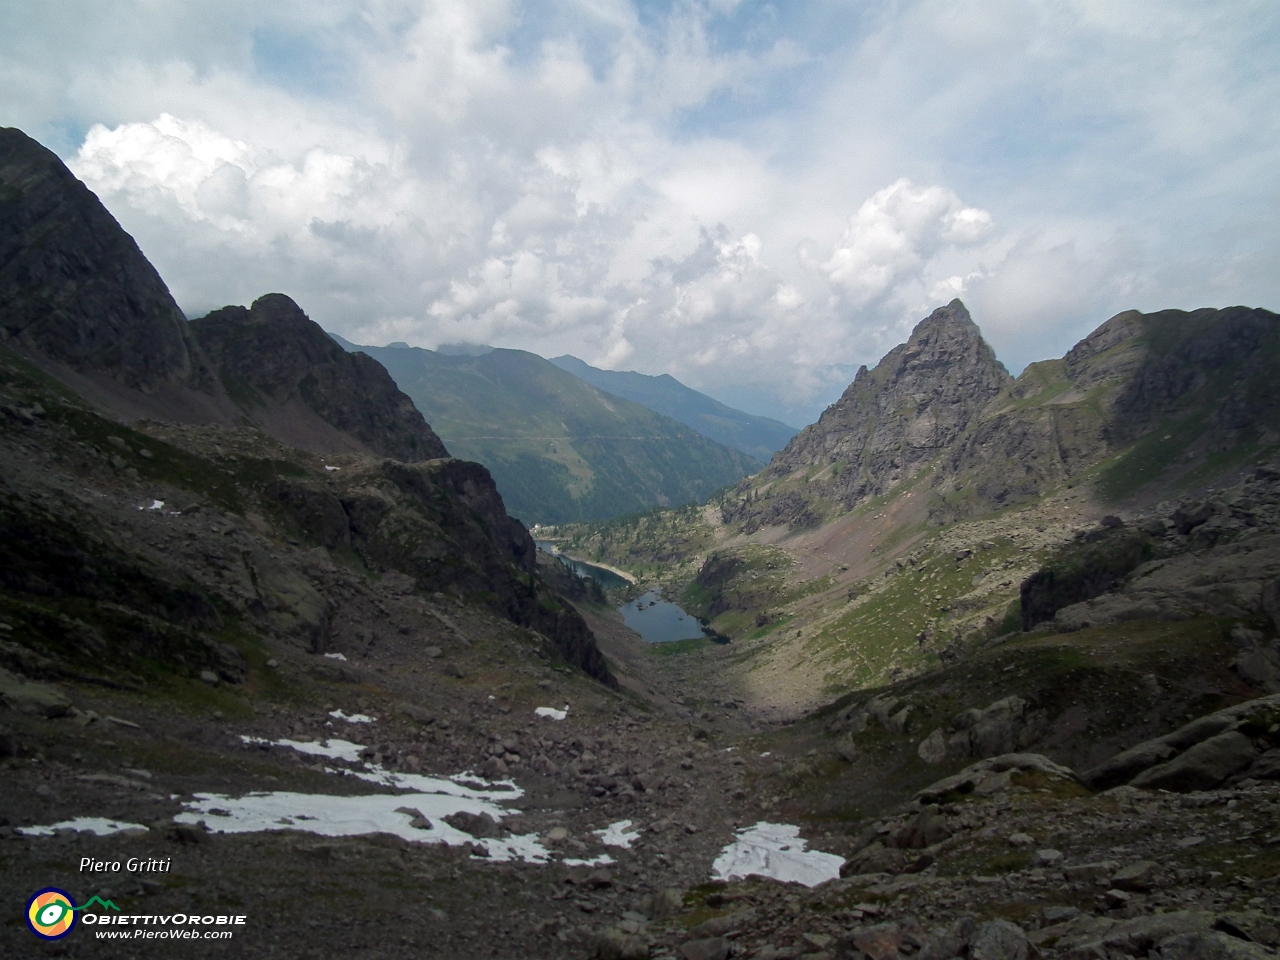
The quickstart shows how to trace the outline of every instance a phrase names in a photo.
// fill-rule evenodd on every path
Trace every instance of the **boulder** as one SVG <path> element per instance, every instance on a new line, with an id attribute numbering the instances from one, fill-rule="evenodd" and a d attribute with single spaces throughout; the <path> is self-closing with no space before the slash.
<path id="1" fill-rule="evenodd" d="M 970 917 L 962 917 L 945 930 L 936 934 L 924 945 L 919 954 L 919 960 L 949 960 L 963 956 L 977 928 L 974 920 Z"/>
<path id="2" fill-rule="evenodd" d="M 1031 771 L 1043 773 L 1056 778 L 1075 781 L 1079 779 L 1072 770 L 1038 754 L 1011 753 L 982 760 L 949 777 L 940 780 L 918 792 L 915 797 L 916 801 L 925 804 L 940 802 L 949 794 L 964 794 L 982 791 L 985 783 L 1003 778 L 1007 786 L 1008 777 L 1004 775 L 1019 771 Z"/>
<path id="3" fill-rule="evenodd" d="M 919 745 L 917 749 L 918 756 L 925 762 L 931 764 L 936 764 L 944 762 L 948 755 L 948 748 L 947 741 L 941 728 L 937 728 L 928 735 Z"/>
<path id="4" fill-rule="evenodd" d="M 649 955 L 649 947 L 644 937 L 630 934 L 619 928 L 613 926 L 597 935 L 593 956 L 599 960 L 645 960 Z"/>
<path id="5" fill-rule="evenodd" d="M 1158 868 L 1156 864 L 1150 861 L 1138 861 L 1123 867 L 1114 873 L 1111 878 L 1111 885 L 1116 888 L 1132 892 L 1144 892 L 1152 889 L 1154 878 Z"/>
<path id="6" fill-rule="evenodd" d="M 1271 618 L 1276 630 L 1280 632 L 1280 576 L 1265 583 L 1261 589 L 1260 600 L 1262 610 Z"/>
<path id="7" fill-rule="evenodd" d="M 461 811 L 442 818 L 449 825 L 473 837 L 480 838 L 495 838 L 500 835 L 501 829 L 497 821 L 488 813 L 473 814 L 469 812 Z"/>
<path id="8" fill-rule="evenodd" d="M 52 719 L 65 716 L 71 711 L 72 705 L 71 701 L 61 690 L 48 684 L 26 681 L 22 678 L 0 668 L 0 703 L 7 708 Z"/>
<path id="9" fill-rule="evenodd" d="M 1217 931 L 1208 931 L 1176 935 L 1160 942 L 1159 953 L 1162 960 L 1260 960 L 1273 957 L 1271 952 L 1260 946 Z"/>
<path id="10" fill-rule="evenodd" d="M 969 960 L 1026 960 L 1029 950 L 1029 942 L 1022 928 L 1006 920 L 993 920 L 978 927 L 970 941 L 969 950 Z"/>
<path id="11" fill-rule="evenodd" d="M 852 943 L 862 955 L 870 960 L 897 960 L 903 941 L 902 929 L 895 923 L 881 923 L 859 931 L 852 936 Z"/>
<path id="12" fill-rule="evenodd" d="M 680 946 L 681 953 L 685 960 L 728 960 L 730 948 L 730 942 L 723 937 L 715 937 L 688 941 Z"/>
<path id="13" fill-rule="evenodd" d="M 1280 709 L 1280 695 L 1274 694 L 1229 707 L 1193 721 L 1167 735 L 1146 741 L 1120 753 L 1082 775 L 1083 782 L 1096 789 L 1106 789 L 1126 783 L 1144 787 L 1137 779 L 1144 771 L 1167 768 L 1178 756 L 1199 744 L 1234 730 L 1254 717 L 1269 717 Z M 1196 755 L 1205 763 L 1209 762 L 1207 754 L 1215 754 L 1235 743 L 1234 756 L 1243 757 L 1243 750 L 1238 740 L 1227 740 Z M 1223 775 L 1223 779 L 1242 768 L 1238 767 Z M 1218 762 L 1225 763 L 1227 758 L 1224 754 Z"/>
<path id="14" fill-rule="evenodd" d="M 948 741 L 946 750 L 953 755 L 985 758 L 1014 752 L 1030 745 L 1044 732 L 1046 724 L 1043 712 L 1030 710 L 1028 701 L 1016 696 L 1011 696 L 995 702 L 982 709 L 969 708 L 953 719 L 952 725 L 959 732 Z"/>
<path id="15" fill-rule="evenodd" d="M 1257 756 L 1251 740 L 1240 732 L 1230 731 L 1210 738 L 1195 745 L 1173 759 L 1143 772 L 1131 781 L 1131 785 L 1143 789 L 1163 789 L 1181 792 L 1214 789 L 1233 774 L 1249 766 Z"/>
<path id="16" fill-rule="evenodd" d="M 894 842 L 897 847 L 908 849 L 922 849 L 940 843 L 951 835 L 946 819 L 937 806 L 930 804 L 925 807 L 895 835 Z"/>

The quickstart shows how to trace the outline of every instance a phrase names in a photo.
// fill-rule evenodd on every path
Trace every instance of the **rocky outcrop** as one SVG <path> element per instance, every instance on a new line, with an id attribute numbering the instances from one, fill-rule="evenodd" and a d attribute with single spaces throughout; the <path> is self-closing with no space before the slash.
<path id="1" fill-rule="evenodd" d="M 1145 789 L 1163 789 L 1181 792 L 1212 789 L 1237 774 L 1249 775 L 1251 766 L 1280 746 L 1277 722 L 1280 718 L 1280 695 L 1272 695 L 1233 706 L 1193 721 L 1169 734 L 1138 744 L 1083 774 L 1083 780 L 1094 788 L 1103 789 L 1125 784 Z"/>
<path id="2" fill-rule="evenodd" d="M 1020 585 L 1020 604 L 1023 630 L 1029 630 L 1041 622 L 1052 620 L 1059 610 L 1094 598 L 1110 590 L 1125 577 L 1153 555 L 1152 539 L 1142 532 L 1126 528 L 1115 521 L 1117 526 L 1105 526 L 1081 535 L 1076 541 L 1059 550 L 1058 555 Z"/>
<path id="3" fill-rule="evenodd" d="M 400 391 L 384 368 L 365 354 L 345 352 L 287 296 L 268 293 L 248 307 L 228 306 L 190 324 L 202 349 L 210 359 L 228 393 L 244 414 L 277 439 L 320 454 L 363 449 L 409 463 L 448 456 L 447 450 L 408 397 Z"/>
<path id="4" fill-rule="evenodd" d="M 558 656 L 612 687 L 617 684 L 580 613 L 536 579 L 536 546 L 522 524 L 507 515 L 490 474 L 481 464 L 444 458 L 410 465 L 386 460 L 353 465 L 339 472 L 335 492 L 349 521 L 350 544 L 371 564 L 413 576 L 416 588 L 423 593 L 447 591 L 473 598 L 511 621 L 539 632 L 553 642 Z"/>
<path id="5" fill-rule="evenodd" d="M 95 195 L 71 174 L 57 156 L 15 128 L 0 128 L 0 336 L 12 348 L 62 364 L 77 372 L 100 372 L 128 387 L 150 394 L 164 387 L 203 381 L 185 318 L 156 271 Z"/>

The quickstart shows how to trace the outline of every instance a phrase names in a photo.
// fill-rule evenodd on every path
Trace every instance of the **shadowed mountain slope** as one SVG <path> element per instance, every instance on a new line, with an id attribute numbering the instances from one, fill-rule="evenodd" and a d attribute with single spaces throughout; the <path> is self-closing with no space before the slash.
<path id="1" fill-rule="evenodd" d="M 407 462 L 447 457 L 449 453 L 408 396 L 401 392 L 383 367 L 365 354 L 345 352 L 286 295 L 270 294 L 256 300 L 250 308 L 228 306 L 191 323 L 196 339 L 219 373 L 222 384 L 241 410 L 267 433 L 293 445 L 318 452 L 368 451 Z"/>
<path id="2" fill-rule="evenodd" d="M 93 650 L 131 670 L 141 663 L 183 675 L 227 661 L 229 676 L 243 677 L 243 663 L 224 650 L 227 625 L 261 641 L 300 641 L 314 655 L 327 650 L 341 602 L 307 567 L 331 568 L 330 554 L 369 577 L 394 575 L 404 593 L 452 597 L 543 635 L 556 656 L 610 685 L 615 682 L 580 614 L 537 579 L 534 542 L 520 523 L 508 516 L 490 474 L 479 464 L 453 460 L 419 412 L 374 359 L 342 350 L 285 295 L 269 294 L 248 307 L 227 307 L 191 324 L 181 315 L 159 276 L 104 207 L 52 154 L 16 130 L 0 134 L 0 200 L 7 214 L 0 228 L 0 311 L 6 338 L 0 346 L 0 426 L 9 434 L 0 500 L 0 525 L 6 533 L 0 606 L 15 611 L 32 644 L 65 659 L 67 630 L 81 630 Z M 176 503 L 182 516 L 194 550 L 154 529 L 144 537 L 137 514 Z M 321 551 L 305 560 L 298 549 L 305 544 Z M 24 463 L 22 449 L 40 452 Z"/>

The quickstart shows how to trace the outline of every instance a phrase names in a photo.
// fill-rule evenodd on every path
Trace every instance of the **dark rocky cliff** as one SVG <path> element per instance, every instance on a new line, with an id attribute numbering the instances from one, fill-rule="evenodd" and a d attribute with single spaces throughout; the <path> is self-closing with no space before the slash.
<path id="1" fill-rule="evenodd" d="M 401 392 L 383 367 L 364 353 L 346 353 L 286 295 L 271 293 L 256 300 L 250 308 L 229 305 L 190 324 L 200 346 L 214 365 L 227 392 L 244 413 L 276 438 L 316 452 L 332 452 L 336 439 L 313 422 L 312 414 L 333 430 L 353 438 L 370 451 L 408 463 L 449 456 L 446 449 L 408 396 Z"/>
<path id="2" fill-rule="evenodd" d="M 18 130 L 4 127 L 0 132 L 0 332 L 12 348 L 46 357 L 79 372 L 99 371 L 128 387 L 147 393 L 176 384 L 210 385 L 192 346 L 186 321 L 157 272 L 94 194 L 71 174 L 57 156 Z"/>

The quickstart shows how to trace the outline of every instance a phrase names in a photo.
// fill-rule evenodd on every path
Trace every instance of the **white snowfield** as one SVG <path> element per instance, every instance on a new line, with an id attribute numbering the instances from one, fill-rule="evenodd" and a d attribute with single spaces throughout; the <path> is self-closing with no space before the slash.
<path id="1" fill-rule="evenodd" d="M 50 836 L 60 829 L 70 829 L 82 832 L 86 831 L 103 836 L 125 831 L 134 831 L 149 832 L 149 828 L 144 825 L 95 817 L 81 817 L 46 826 L 31 826 L 14 828 L 17 833 L 30 836 Z"/>
<path id="2" fill-rule="evenodd" d="M 548 718 L 557 721 L 563 721 L 567 716 L 569 705 L 566 703 L 563 709 L 558 709 L 551 707 L 539 707 L 535 709 L 535 716 L 542 718 Z"/>
<path id="3" fill-rule="evenodd" d="M 839 877 L 839 871 L 845 860 L 839 856 L 805 849 L 806 841 L 799 839 L 799 826 L 759 822 L 753 826 L 737 830 L 738 838 L 723 850 L 712 866 L 712 878 L 725 880 L 754 875 L 775 879 L 784 882 L 796 882 L 812 887 Z"/>
<path id="4" fill-rule="evenodd" d="M 492 861 L 523 860 L 546 863 L 551 855 L 534 834 L 477 839 L 445 823 L 443 818 L 457 812 L 487 813 L 499 822 L 508 811 L 489 800 L 449 793 L 411 793 L 341 796 L 287 792 L 268 792 L 235 797 L 209 793 L 195 794 L 195 799 L 184 804 L 186 811 L 174 817 L 175 822 L 194 824 L 202 821 L 211 832 L 242 833 L 292 829 L 333 837 L 384 833 L 396 835 L 407 841 L 458 846 L 469 843 L 483 845 Z"/>

